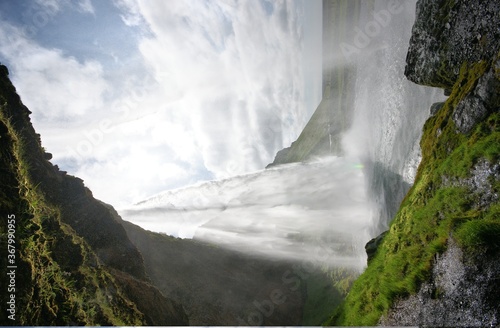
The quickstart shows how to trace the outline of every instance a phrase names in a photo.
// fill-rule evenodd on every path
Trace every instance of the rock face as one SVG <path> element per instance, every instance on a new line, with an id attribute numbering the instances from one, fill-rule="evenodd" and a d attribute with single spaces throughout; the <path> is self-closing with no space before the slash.
<path id="1" fill-rule="evenodd" d="M 500 241 L 500 101 L 500 3 L 496 1 L 437 0 L 418 0 L 417 13 L 407 56 L 406 76 L 416 83 L 443 88 L 448 99 L 431 107 L 431 115 L 424 125 L 421 142 L 422 158 L 414 183 L 402 203 L 387 233 L 376 247 L 371 248 L 373 255 L 367 268 L 354 284 L 344 304 L 328 324 L 347 325 L 398 325 L 479 327 L 500 325 L 500 282 L 499 278 Z"/>
<path id="2" fill-rule="evenodd" d="M 341 135 L 351 126 L 353 113 L 354 93 L 349 91 L 354 88 L 356 77 L 356 68 L 352 66 L 342 54 L 340 45 L 345 44 L 353 39 L 359 24 L 360 9 L 362 1 L 358 0 L 323 0 L 323 51 L 322 100 L 296 141 L 291 144 L 291 146 L 278 151 L 273 162 L 267 166 L 270 167 L 281 164 L 313 160 L 318 157 L 341 154 Z"/>
<path id="3" fill-rule="evenodd" d="M 306 281 L 302 281 L 303 273 L 295 270 L 293 264 L 282 261 L 272 261 L 228 250 L 194 240 L 185 240 L 147 231 L 124 220 L 122 223 L 131 239 L 144 256 L 147 272 L 154 284 L 168 297 L 184 305 L 190 324 L 199 326 L 210 325 L 252 326 L 267 325 L 301 325 L 306 293 Z"/>
<path id="4" fill-rule="evenodd" d="M 387 232 L 387 231 L 384 232 L 378 236 L 370 240 L 365 246 L 365 250 L 367 254 L 367 260 L 369 263 L 376 253 L 378 247 L 382 241 L 384 236 L 388 233 Z"/>
<path id="5" fill-rule="evenodd" d="M 477 62 L 483 59 L 490 59 L 497 55 L 499 48 L 500 31 L 498 27 L 500 23 L 500 3 L 496 1 L 436 0 L 418 0 L 416 10 L 417 18 L 413 27 L 409 50 L 407 56 L 407 64 L 405 74 L 411 81 L 420 84 L 450 89 L 458 78 L 460 69 L 464 62 Z"/>
<path id="6" fill-rule="evenodd" d="M 2 219 L 0 223 L 1 268 L 7 268 L 7 239 L 15 238 L 16 290 L 15 294 L 17 309 L 15 315 L 2 309 L 0 323 L 6 325 L 180 325 L 189 323 L 180 305 L 164 297 L 158 289 L 151 284 L 145 270 L 143 258 L 135 246 L 130 242 L 124 229 L 114 217 L 107 206 L 94 198 L 81 179 L 66 174 L 48 161 L 51 157 L 41 146 L 40 136 L 34 131 L 29 118 L 30 112 L 22 103 L 8 77 L 8 69 L 0 65 L 0 173 Z M 4 290 L 0 296 L 3 305 L 9 296 Z M 1 287 L 9 285 L 3 273 L 0 282 Z M 16 217 L 9 227 L 7 217 Z"/>
<path id="7" fill-rule="evenodd" d="M 477 254 L 472 258 L 467 258 L 461 249 L 451 237 L 448 242 L 447 250 L 436 258 L 430 280 L 422 284 L 417 294 L 396 302 L 387 317 L 382 318 L 380 325 L 392 326 L 397 325 L 408 326 L 417 324 L 421 326 L 434 327 L 497 327 L 500 323 L 500 317 L 498 317 L 498 306 L 500 302 L 500 285 L 496 281 L 500 275 L 500 267 L 498 263 L 498 257 L 487 254 Z"/>
<path id="8" fill-rule="evenodd" d="M 500 323 L 498 315 L 498 307 L 500 300 L 500 284 L 495 282 L 500 276 L 500 269 L 497 256 L 488 256 L 471 261 L 465 257 L 459 246 L 450 238 L 447 251 L 436 258 L 432 272 L 431 279 L 423 284 L 417 294 L 395 303 L 393 309 L 387 317 L 382 318 L 380 324 L 387 326 L 401 325 L 406 326 L 417 325 L 429 327 L 497 327 Z"/>
<path id="9" fill-rule="evenodd" d="M 475 125 L 486 117 L 489 113 L 500 110 L 500 56 L 494 63 L 493 63 L 488 71 L 478 80 L 477 85 L 474 90 L 470 93 L 458 104 L 452 117 L 458 131 L 464 134 L 469 133 Z"/>
<path id="10" fill-rule="evenodd" d="M 409 79 L 417 83 L 452 89 L 450 102 L 455 106 L 451 116 L 457 133 L 468 136 L 482 121 L 493 121 L 500 109 L 500 15 L 500 3 L 496 1 L 432 1 L 422 0 L 417 3 L 417 16 L 407 58 L 406 74 Z M 500 283 L 499 250 L 492 244 L 485 248 L 463 250 L 450 236 L 445 253 L 436 256 L 430 278 L 422 283 L 417 293 L 397 301 L 380 323 L 385 325 L 458 326 L 491 327 L 500 325 Z M 469 191 L 469 197 L 473 199 L 472 207 L 485 214 L 492 211 L 491 207 L 498 203 L 498 185 L 500 178 L 497 147 L 492 153 L 493 162 L 486 159 L 490 154 L 477 154 L 478 159 L 469 168 L 465 178 L 447 180 L 447 172 L 443 172 L 443 185 L 464 187 Z M 459 96 L 460 89 L 466 82 L 459 76 L 476 76 L 468 91 Z M 486 234 L 496 234 L 491 229 Z M 472 68 L 471 63 L 480 63 Z"/>

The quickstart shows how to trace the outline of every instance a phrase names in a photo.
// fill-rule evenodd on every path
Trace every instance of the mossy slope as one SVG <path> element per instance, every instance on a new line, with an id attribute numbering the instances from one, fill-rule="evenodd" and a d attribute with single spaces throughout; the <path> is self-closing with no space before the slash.
<path id="1" fill-rule="evenodd" d="M 458 323 L 450 318 L 462 317 L 464 304 L 474 301 L 474 295 L 465 290 L 458 293 L 460 300 L 454 303 L 453 294 L 445 295 L 437 289 L 423 298 L 422 288 L 435 285 L 436 278 L 433 266 L 439 263 L 442 254 L 451 245 L 458 245 L 460 251 L 450 250 L 464 255 L 459 261 L 466 271 L 481 275 L 481 270 L 498 260 L 500 253 L 500 208 L 499 204 L 500 176 L 500 45 L 498 41 L 499 5 L 498 1 L 432 0 L 418 0 L 416 9 L 417 15 L 406 60 L 405 76 L 416 83 L 443 88 L 451 95 L 444 104 L 436 104 L 432 115 L 424 125 L 421 142 L 422 158 L 414 184 L 404 199 L 398 212 L 366 270 L 354 284 L 344 304 L 334 314 L 327 324 L 356 325 L 373 325 L 380 322 L 381 316 L 390 317 L 393 324 L 404 322 L 418 325 L 422 324 L 454 326 Z M 472 315 L 469 322 L 460 320 L 461 325 L 494 322 L 499 315 L 498 278 L 485 276 L 485 285 L 466 286 L 470 289 L 481 290 L 482 301 L 487 308 Z M 418 313 L 420 304 L 443 307 L 447 318 L 426 318 L 422 322 L 422 317 L 430 314 Z M 419 296 L 417 303 L 406 302 L 413 318 L 396 318 L 409 313 L 393 308 L 395 301 L 401 306 L 407 300 L 414 299 L 417 292 Z M 464 280 L 456 283 L 465 287 L 469 281 Z M 486 312 L 491 318 L 483 318 Z"/>
<path id="2" fill-rule="evenodd" d="M 478 253 L 499 254 L 500 226 L 500 207 L 498 196 L 500 189 L 499 163 L 500 157 L 500 103 L 489 103 L 486 114 L 476 122 L 468 134 L 460 133 L 456 125 L 455 110 L 460 103 L 477 93 L 478 82 L 494 72 L 494 79 L 500 81 L 497 59 L 468 64 L 464 63 L 449 98 L 441 109 L 426 122 L 421 142 L 422 159 L 414 185 L 406 196 L 390 228 L 365 272 L 355 282 L 345 302 L 328 323 L 344 325 L 375 325 L 390 308 L 395 300 L 417 292 L 421 283 L 429 279 L 435 256 L 445 250 L 448 238 L 454 238 L 467 254 Z M 478 180 L 477 167 L 486 167 L 487 188 L 479 188 L 470 182 Z M 498 94 L 500 90 L 492 90 L 493 95 Z"/>
<path id="3" fill-rule="evenodd" d="M 129 222 L 123 221 L 122 223 L 131 239 L 144 256 L 147 273 L 156 286 L 168 297 L 184 304 L 192 325 L 257 325 L 300 325 L 304 306 L 306 280 L 294 270 L 296 264 L 285 261 L 267 259 L 215 246 L 197 240 L 181 239 L 145 230 Z M 276 299 L 271 295 L 281 295 L 280 302 L 271 301 Z M 322 279 L 319 274 L 317 280 Z"/>
<path id="4" fill-rule="evenodd" d="M 15 215 L 16 312 L 14 317 L 8 318 L 9 313 L 3 308 L 0 323 L 6 325 L 130 325 L 153 324 L 183 324 L 188 322 L 180 307 L 160 315 L 152 314 L 145 304 L 148 298 L 154 298 L 160 304 L 169 302 L 147 282 L 141 255 L 126 237 L 126 233 L 107 211 L 106 207 L 92 197 L 90 191 L 84 187 L 81 180 L 67 175 L 49 162 L 51 155 L 45 152 L 40 143 L 40 136 L 36 134 L 31 125 L 29 111 L 22 103 L 8 77 L 6 66 L 0 66 L 0 85 L 0 201 L 2 216 L 0 227 L 0 266 L 7 268 L 7 219 Z M 2 290 L 0 296 L 3 305 L 11 293 Z M 133 297 L 138 289 L 148 291 L 143 298 Z M 8 285 L 4 271 L 1 283 L 2 288 Z M 128 256 L 128 262 L 116 255 L 122 252 Z M 110 235 L 103 239 L 103 233 Z"/>

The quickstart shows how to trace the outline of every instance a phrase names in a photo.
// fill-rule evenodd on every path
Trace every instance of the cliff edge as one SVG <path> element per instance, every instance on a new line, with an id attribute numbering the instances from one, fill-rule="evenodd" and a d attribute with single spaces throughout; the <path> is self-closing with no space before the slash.
<path id="1" fill-rule="evenodd" d="M 387 233 L 383 236 L 366 270 L 354 284 L 344 304 L 332 317 L 328 324 L 353 325 L 376 325 L 463 326 L 474 327 L 500 325 L 500 270 L 498 263 L 500 256 L 500 112 L 500 4 L 496 1 L 442 0 L 438 1 L 418 0 L 415 21 L 407 57 L 406 76 L 416 83 L 443 88 L 449 97 L 446 102 L 433 105 L 430 117 L 425 124 L 421 141 L 422 159 L 414 184 L 403 201 Z"/>
<path id="2" fill-rule="evenodd" d="M 145 270 L 142 256 L 128 238 L 124 228 L 114 218 L 107 206 L 94 198 L 81 179 L 68 175 L 49 162 L 52 156 L 41 147 L 40 135 L 36 134 L 29 117 L 31 113 L 23 104 L 8 76 L 8 69 L 2 65 L 0 71 L 0 204 L 2 214 L 0 229 L 1 268 L 8 269 L 9 275 L 2 273 L 0 286 L 10 286 L 0 294 L 2 304 L 8 304 L 7 310 L 2 309 L 0 324 L 9 325 L 178 325 L 189 323 L 181 306 L 167 299 L 150 283 Z"/>

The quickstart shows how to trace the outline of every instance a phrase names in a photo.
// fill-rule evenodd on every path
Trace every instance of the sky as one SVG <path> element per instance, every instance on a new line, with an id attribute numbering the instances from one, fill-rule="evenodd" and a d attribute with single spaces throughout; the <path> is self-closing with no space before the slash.
<path id="1" fill-rule="evenodd" d="M 265 0 L 238 1 L 224 0 L 217 1 L 91 0 L 72 1 L 40 0 L 12 1 L 0 0 L 0 62 L 8 66 L 11 78 L 23 102 L 32 112 L 31 118 L 46 150 L 53 154 L 52 163 L 71 174 L 82 178 L 96 197 L 119 208 L 138 202 L 162 191 L 183 187 L 207 180 L 217 180 L 262 169 L 273 160 L 275 153 L 296 139 L 312 114 L 321 98 L 321 63 L 322 9 L 320 0 L 269 1 Z"/>

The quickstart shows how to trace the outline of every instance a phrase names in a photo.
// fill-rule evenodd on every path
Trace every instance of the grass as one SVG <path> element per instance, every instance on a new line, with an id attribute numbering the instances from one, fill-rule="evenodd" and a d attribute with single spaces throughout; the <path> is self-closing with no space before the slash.
<path id="1" fill-rule="evenodd" d="M 22 186 L 20 198 L 25 205 L 24 220 L 19 223 L 26 228 L 20 230 L 20 257 L 29 267 L 30 277 L 32 288 L 28 288 L 24 296 L 26 304 L 23 315 L 20 320 L 21 324 L 43 323 L 61 325 L 70 323 L 95 325 L 100 324 L 120 325 L 133 324 L 141 324 L 140 315 L 135 314 L 136 318 L 131 318 L 130 313 L 124 313 L 104 295 L 110 288 L 114 288 L 111 275 L 99 267 L 91 268 L 91 263 L 98 263 L 97 258 L 83 240 L 77 236 L 69 226 L 61 222 L 59 210 L 49 205 L 36 187 L 31 184 L 29 176 L 30 166 L 22 159 L 24 154 L 20 145 L 16 143 L 15 152 L 19 158 L 18 180 Z M 73 263 L 79 257 L 81 263 Z M 78 279 L 79 288 L 75 288 Z M 56 252 L 61 253 L 56 258 Z"/>
<path id="2" fill-rule="evenodd" d="M 339 306 L 345 297 L 352 282 L 358 274 L 345 269 L 325 270 L 318 269 L 318 271 L 313 273 L 306 279 L 307 295 L 306 301 L 304 306 L 302 326 L 317 326 L 328 319 L 331 309 Z"/>
<path id="3" fill-rule="evenodd" d="M 493 219 L 484 219 L 480 220 L 468 220 L 462 224 L 460 226 L 455 232 L 454 236 L 456 237 L 462 247 L 471 251 L 480 251 L 486 248 L 490 250 L 498 250 L 500 247 L 500 221 Z M 499 212 L 497 208 L 497 213 Z"/>
<path id="4" fill-rule="evenodd" d="M 62 222 L 60 209 L 50 203 L 39 189 L 36 176 L 44 172 L 39 169 L 49 164 L 42 160 L 44 152 L 31 128 L 27 111 L 21 107 L 19 99 L 7 78 L 0 77 L 0 164 L 2 189 L 8 190 L 0 194 L 2 207 L 16 214 L 16 264 L 18 268 L 16 276 L 17 298 L 16 325 L 140 325 L 144 323 L 143 316 L 128 299 L 124 297 L 108 270 L 101 266 L 96 256 L 86 242 L 76 234 L 72 228 Z M 5 233 L 5 226 L 1 225 L 0 232 Z"/>
<path id="5" fill-rule="evenodd" d="M 480 195 L 472 193 L 466 185 L 459 182 L 470 177 L 472 169 L 478 162 L 498 163 L 500 156 L 500 114 L 494 111 L 468 135 L 457 133 L 452 117 L 453 110 L 459 101 L 472 91 L 478 80 L 489 67 L 488 63 L 480 62 L 470 65 L 464 65 L 450 97 L 440 111 L 426 122 L 421 143 L 423 157 L 413 186 L 403 201 L 399 211 L 392 223 L 389 232 L 384 238 L 375 256 L 364 273 L 355 282 L 344 303 L 333 315 L 327 324 L 348 325 L 375 325 L 397 299 L 417 292 L 421 283 L 429 278 L 435 256 L 446 249 L 447 241 L 451 235 L 466 251 L 472 252 L 478 249 L 493 251 L 499 249 L 500 231 L 500 207 L 497 200 L 487 208 L 478 208 Z M 500 190 L 498 181 L 492 181 L 492 188 L 497 194 Z"/>

